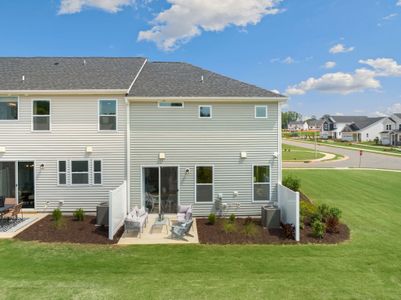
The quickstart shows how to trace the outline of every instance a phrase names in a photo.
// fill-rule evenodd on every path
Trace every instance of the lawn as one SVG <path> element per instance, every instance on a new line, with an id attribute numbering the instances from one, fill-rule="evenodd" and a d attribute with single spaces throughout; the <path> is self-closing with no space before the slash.
<path id="1" fill-rule="evenodd" d="M 283 151 L 282 153 L 283 157 L 283 161 L 308 161 L 321 158 L 325 155 L 319 151 L 315 157 L 315 152 L 312 150 L 305 148 L 291 145 L 283 144 L 282 147 Z"/>
<path id="2" fill-rule="evenodd" d="M 289 172 L 301 178 L 304 191 L 313 199 L 340 207 L 343 211 L 345 221 L 351 228 L 352 240 L 340 245 L 261 245 L 239 246 L 177 245 L 116 247 L 112 246 L 89 246 L 54 244 L 39 244 L 30 242 L 0 241 L 0 299 L 123 299 L 200 299 L 224 298 L 237 299 L 351 299 L 399 299 L 401 294 L 401 198 L 401 173 L 351 170 L 294 170 Z"/>
<path id="3" fill-rule="evenodd" d="M 321 145 L 336 147 L 337 146 L 347 148 L 354 148 L 358 150 L 371 151 L 380 152 L 387 155 L 396 156 L 401 156 L 401 152 L 399 149 L 401 148 L 386 146 L 378 145 L 374 145 L 366 143 L 354 143 L 335 141 L 330 140 L 326 141 L 321 140 L 318 144 Z"/>

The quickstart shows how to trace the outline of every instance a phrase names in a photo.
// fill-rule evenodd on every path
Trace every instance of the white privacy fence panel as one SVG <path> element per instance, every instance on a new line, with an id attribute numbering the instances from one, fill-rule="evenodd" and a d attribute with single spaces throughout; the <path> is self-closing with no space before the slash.
<path id="1" fill-rule="evenodd" d="M 295 227 L 295 237 L 296 241 L 300 241 L 300 201 L 299 203 L 300 197 L 299 192 L 295 192 L 284 186 L 278 183 L 278 201 L 281 212 L 281 219 L 282 223 L 287 224 L 293 224 Z"/>
<path id="2" fill-rule="evenodd" d="M 109 239 L 112 240 L 114 236 L 122 225 L 123 225 L 125 217 L 127 213 L 126 209 L 127 205 L 127 182 L 124 180 L 123 184 L 114 190 L 109 192 Z"/>

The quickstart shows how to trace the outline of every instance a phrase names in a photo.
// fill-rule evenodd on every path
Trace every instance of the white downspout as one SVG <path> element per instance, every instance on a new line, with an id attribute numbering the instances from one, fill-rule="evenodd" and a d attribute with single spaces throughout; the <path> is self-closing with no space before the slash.
<path id="1" fill-rule="evenodd" d="M 127 189 L 126 187 L 127 195 L 127 212 L 130 212 L 131 203 L 130 199 L 131 191 L 131 183 L 130 185 L 131 179 L 131 169 L 130 148 L 131 141 L 130 128 L 130 104 L 126 96 L 125 98 L 126 110 L 126 161 L 126 175 Z"/>

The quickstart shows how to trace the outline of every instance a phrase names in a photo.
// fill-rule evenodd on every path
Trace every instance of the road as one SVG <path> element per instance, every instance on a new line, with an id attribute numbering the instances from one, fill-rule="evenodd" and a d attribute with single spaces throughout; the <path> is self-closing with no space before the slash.
<path id="1" fill-rule="evenodd" d="M 361 165 L 360 162 L 359 150 L 352 150 L 327 146 L 317 145 L 317 151 L 338 154 L 349 157 L 345 160 L 322 162 L 305 163 L 291 162 L 284 162 L 282 167 L 289 168 L 359 168 L 357 167 L 365 168 L 384 169 L 401 170 L 401 157 L 397 157 L 374 153 L 364 151 L 361 160 Z M 314 144 L 285 140 L 282 143 L 291 145 L 298 146 L 310 149 L 316 149 Z"/>

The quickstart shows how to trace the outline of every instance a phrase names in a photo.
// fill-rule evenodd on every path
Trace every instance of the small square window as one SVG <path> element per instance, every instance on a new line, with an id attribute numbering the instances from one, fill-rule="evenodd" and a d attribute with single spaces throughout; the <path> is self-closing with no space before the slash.
<path id="1" fill-rule="evenodd" d="M 255 106 L 255 118 L 261 118 L 266 119 L 267 117 L 267 106 Z"/>
<path id="2" fill-rule="evenodd" d="M 199 118 L 212 118 L 212 106 L 199 106 Z"/>
<path id="3" fill-rule="evenodd" d="M 0 120 L 18 120 L 18 98 L 16 97 L 0 97 Z"/>

